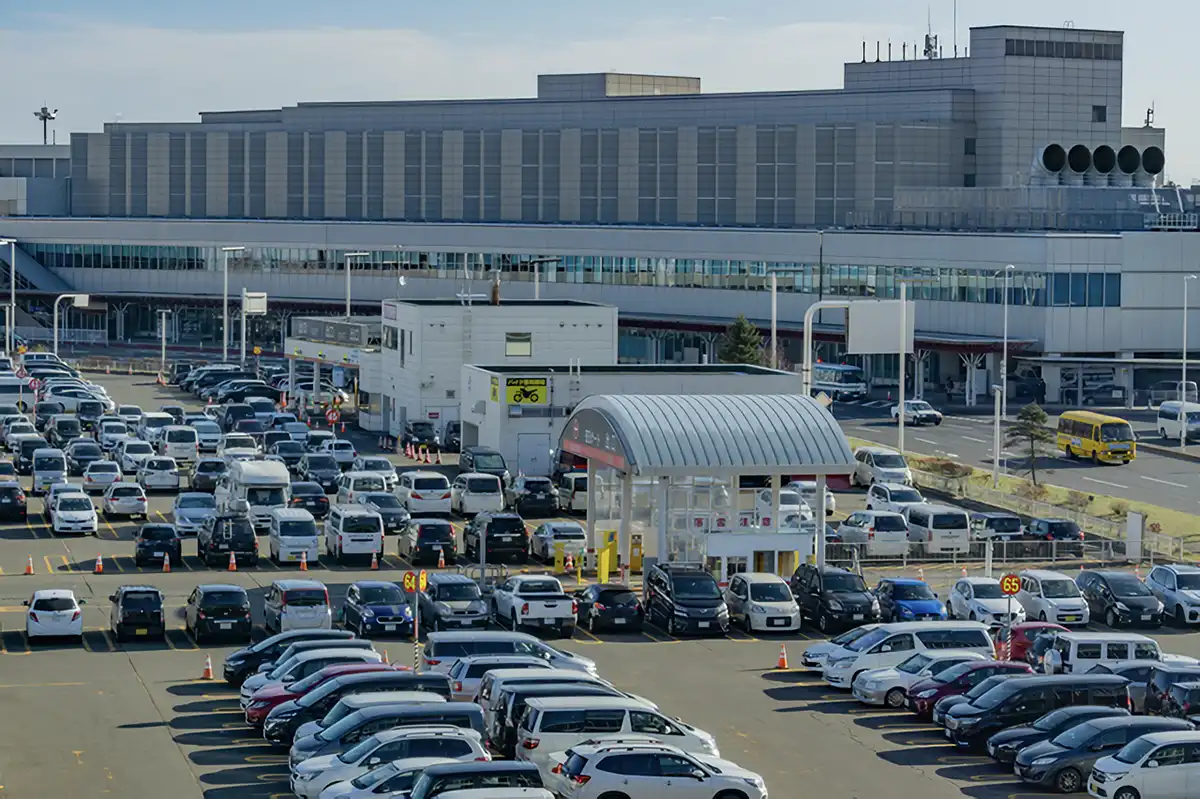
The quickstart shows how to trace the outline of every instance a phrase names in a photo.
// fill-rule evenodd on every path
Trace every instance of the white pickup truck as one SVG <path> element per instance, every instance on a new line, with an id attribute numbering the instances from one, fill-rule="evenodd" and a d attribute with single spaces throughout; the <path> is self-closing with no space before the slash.
<path id="1" fill-rule="evenodd" d="M 561 583 L 556 578 L 536 575 L 519 575 L 511 577 L 494 589 L 491 599 L 491 610 L 498 625 L 511 627 L 515 632 L 524 628 L 557 631 L 561 637 L 573 637 L 576 621 L 576 601 L 564 593 Z"/>

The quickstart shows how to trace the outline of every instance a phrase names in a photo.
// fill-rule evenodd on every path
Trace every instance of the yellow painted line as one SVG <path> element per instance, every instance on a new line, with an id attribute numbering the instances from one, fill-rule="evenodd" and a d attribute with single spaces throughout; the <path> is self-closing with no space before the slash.
<path id="1" fill-rule="evenodd" d="M 0 613 L 25 613 L 28 609 L 24 606 L 0 606 Z"/>
<path id="2" fill-rule="evenodd" d="M 82 682 L 50 682 L 48 683 L 31 683 L 9 684 L 0 684 L 0 689 L 40 688 L 69 687 L 73 687 L 82 686 L 86 684 Z"/>
<path id="3" fill-rule="evenodd" d="M 110 556 L 110 561 L 114 567 L 119 572 L 124 573 L 125 571 L 124 567 L 120 564 L 120 556 Z"/>
<path id="4" fill-rule="evenodd" d="M 31 523 L 27 516 L 26 521 L 26 526 L 31 532 L 34 538 L 42 538 L 42 536 L 38 534 L 38 529 Z"/>
<path id="5" fill-rule="evenodd" d="M 589 631 L 582 627 L 577 626 L 576 628 L 577 632 L 581 633 L 586 636 L 593 640 L 583 643 L 602 643 L 604 642 Z"/>
<path id="6" fill-rule="evenodd" d="M 55 574 L 61 571 L 71 571 L 70 563 L 66 557 L 62 555 L 47 555 L 42 557 L 48 573 Z M 53 559 L 56 559 L 61 562 L 57 564 Z"/>
<path id="7" fill-rule="evenodd" d="M 156 515 L 165 523 L 171 523 L 169 519 L 164 515 L 162 511 L 156 511 Z"/>
<path id="8" fill-rule="evenodd" d="M 116 651 L 117 647 L 115 642 L 113 639 L 109 630 L 103 629 L 101 632 L 110 651 Z"/>
<path id="9" fill-rule="evenodd" d="M 284 755 L 249 755 L 244 758 L 245 762 L 277 765 L 281 765 L 288 762 L 288 756 Z"/>

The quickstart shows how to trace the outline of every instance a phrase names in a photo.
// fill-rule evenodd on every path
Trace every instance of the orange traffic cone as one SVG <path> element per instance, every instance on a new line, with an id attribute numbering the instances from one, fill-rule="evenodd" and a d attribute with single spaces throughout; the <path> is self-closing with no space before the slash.
<path id="1" fill-rule="evenodd" d="M 923 583 L 925 579 L 925 577 L 924 572 L 922 567 L 918 567 L 918 577 Z"/>
<path id="2" fill-rule="evenodd" d="M 237 566 L 235 554 L 232 552 L 230 552 L 227 570 L 233 572 L 237 571 Z"/>
<path id="3" fill-rule="evenodd" d="M 386 648 L 383 652 L 383 660 L 384 664 L 390 665 L 390 659 Z"/>
<path id="4" fill-rule="evenodd" d="M 163 559 L 163 563 L 162 570 L 163 573 L 171 573 L 170 555 L 166 555 Z"/>
<path id="5" fill-rule="evenodd" d="M 565 563 L 564 567 L 565 571 L 569 573 L 574 570 L 574 559 L 572 554 L 568 552 L 565 557 Z"/>
<path id="6" fill-rule="evenodd" d="M 379 570 L 379 562 L 378 555 L 377 551 L 373 551 L 370 566 L 370 570 Z"/>
<path id="7" fill-rule="evenodd" d="M 405 444 L 404 450 L 404 454 L 406 458 L 412 459 L 413 455 L 412 454 L 412 448 L 411 443 L 407 443 L 409 444 Z"/>
<path id="8" fill-rule="evenodd" d="M 776 669 L 783 670 L 789 669 L 785 644 L 781 644 L 779 656 L 777 662 Z"/>
<path id="9" fill-rule="evenodd" d="M 436 461 L 435 459 L 436 464 L 441 465 L 442 463 L 442 457 L 439 449 L 436 453 Z"/>
<path id="10" fill-rule="evenodd" d="M 24 572 L 25 575 L 33 575 L 34 573 L 33 560 L 30 554 L 27 559 L 27 563 Z"/>
<path id="11" fill-rule="evenodd" d="M 444 552 L 439 549 L 438 557 L 437 568 L 444 569 L 446 564 L 445 563 Z"/>
<path id="12" fill-rule="evenodd" d="M 103 565 L 102 556 L 98 554 L 95 563 L 93 573 L 97 575 L 103 574 Z"/>
<path id="13" fill-rule="evenodd" d="M 211 656 L 206 654 L 205 665 L 200 679 L 205 680 L 210 680 L 214 679 L 212 665 Z"/>
<path id="14" fill-rule="evenodd" d="M 1141 577 L 1140 568 L 1140 564 L 1135 564 L 1135 575 L 1140 581 Z M 26 573 L 32 573 L 27 571 Z"/>
<path id="15" fill-rule="evenodd" d="M 308 571 L 307 554 L 306 550 L 302 550 L 301 555 L 299 570 L 302 571 Z"/>
<path id="16" fill-rule="evenodd" d="M 340 433 L 344 434 L 346 432 L 345 425 L 345 421 L 341 422 Z"/>

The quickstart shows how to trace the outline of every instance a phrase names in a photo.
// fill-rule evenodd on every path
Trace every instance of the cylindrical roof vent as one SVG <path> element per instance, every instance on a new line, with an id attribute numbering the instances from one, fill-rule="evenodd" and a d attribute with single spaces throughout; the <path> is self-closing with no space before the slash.
<path id="1" fill-rule="evenodd" d="M 1109 175 L 1110 185 L 1120 187 L 1131 187 L 1134 183 L 1134 176 L 1140 170 L 1141 162 L 1141 153 L 1137 148 L 1131 145 L 1126 145 L 1121 147 L 1117 154 L 1117 169 Z"/>
<path id="2" fill-rule="evenodd" d="M 1038 163 L 1041 168 L 1051 173 L 1058 173 L 1062 171 L 1066 165 L 1067 161 L 1067 154 L 1064 148 L 1058 144 L 1050 144 L 1043 148 L 1038 157 Z"/>
<path id="3" fill-rule="evenodd" d="M 1117 164 L 1117 156 L 1113 148 L 1107 145 L 1100 145 L 1092 152 L 1092 163 L 1095 170 L 1100 173 L 1106 175 L 1112 172 Z"/>
<path id="4" fill-rule="evenodd" d="M 1088 170 L 1092 164 L 1092 154 L 1088 147 L 1082 144 L 1078 144 L 1071 147 L 1067 155 L 1067 164 L 1071 171 L 1077 174 L 1082 174 Z"/>
<path id="5" fill-rule="evenodd" d="M 1151 146 L 1144 149 L 1141 154 L 1141 165 L 1144 170 L 1151 175 L 1156 175 L 1161 174 L 1165 166 L 1165 156 L 1162 150 L 1156 146 Z"/>

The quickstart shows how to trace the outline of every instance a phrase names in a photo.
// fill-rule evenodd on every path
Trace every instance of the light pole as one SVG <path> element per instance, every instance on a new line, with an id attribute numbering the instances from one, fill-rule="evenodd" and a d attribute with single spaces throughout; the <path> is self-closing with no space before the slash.
<path id="1" fill-rule="evenodd" d="M 167 316 L 174 312 L 169 309 L 158 309 L 160 332 L 160 377 L 164 382 L 165 386 L 166 374 L 165 366 L 166 362 L 167 330 L 166 326 Z"/>
<path id="2" fill-rule="evenodd" d="M 222 355 L 222 362 L 228 362 L 229 328 L 229 257 L 231 253 L 242 252 L 247 248 L 243 246 L 229 246 L 220 248 L 223 254 L 223 304 Z"/>
<path id="3" fill-rule="evenodd" d="M 6 352 L 10 354 L 14 351 L 15 315 L 16 274 L 15 265 L 15 240 L 7 239 L 0 239 L 0 246 L 6 245 L 10 247 L 9 263 L 10 267 L 10 303 L 12 307 L 7 315 L 6 332 Z"/>
<path id="4" fill-rule="evenodd" d="M 1015 265 L 1009 264 L 1002 270 L 997 270 L 993 278 L 1003 271 L 1004 275 L 1002 358 L 999 371 L 999 382 L 1001 394 L 1001 416 L 1007 419 L 1007 376 L 1009 313 L 1009 302 L 1011 274 L 1015 269 Z"/>
<path id="5" fill-rule="evenodd" d="M 1182 331 L 1181 378 L 1180 399 L 1181 403 L 1180 420 L 1180 449 L 1186 449 L 1187 417 L 1186 404 L 1188 400 L 1187 377 L 1188 355 L 1188 285 L 1189 281 L 1197 279 L 1197 274 L 1185 275 L 1183 282 L 1183 310 Z"/>
<path id="6" fill-rule="evenodd" d="M 993 444 L 992 484 L 994 489 L 998 489 L 1000 462 L 1002 445 L 1001 440 L 1001 407 L 1003 391 L 1000 386 L 993 386 L 994 398 Z"/>
<path id="7" fill-rule="evenodd" d="M 73 307 L 79 308 L 83 308 L 88 305 L 89 295 L 85 294 L 71 293 L 59 295 L 55 300 L 53 306 L 53 351 L 54 355 L 58 356 L 60 303 L 66 299 L 71 299 Z"/>
<path id="8" fill-rule="evenodd" d="M 345 314 L 348 320 L 351 318 L 351 259 L 358 258 L 368 257 L 372 254 L 368 252 L 352 252 L 345 254 L 346 289 L 345 302 Z"/>

